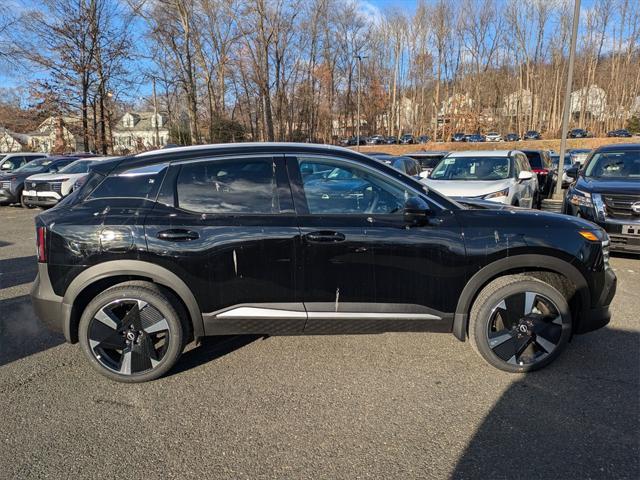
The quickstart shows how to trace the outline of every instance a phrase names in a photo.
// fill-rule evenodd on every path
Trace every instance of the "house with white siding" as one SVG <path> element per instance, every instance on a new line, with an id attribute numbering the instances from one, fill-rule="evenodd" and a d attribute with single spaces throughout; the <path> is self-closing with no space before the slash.
<path id="1" fill-rule="evenodd" d="M 169 143 L 169 127 L 166 116 L 162 113 L 146 112 L 126 112 L 113 129 L 113 147 L 114 153 L 131 153 L 143 151 L 161 147 Z"/>

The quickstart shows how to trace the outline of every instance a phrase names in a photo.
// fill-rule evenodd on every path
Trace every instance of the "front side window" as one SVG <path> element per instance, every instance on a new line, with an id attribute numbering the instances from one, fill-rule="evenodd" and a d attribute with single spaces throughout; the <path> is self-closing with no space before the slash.
<path id="1" fill-rule="evenodd" d="M 430 177 L 431 180 L 500 180 L 510 178 L 511 173 L 510 168 L 510 159 L 507 157 L 447 157 L 440 162 L 433 171 Z"/>
<path id="2" fill-rule="evenodd" d="M 408 198 L 415 195 L 400 183 L 396 183 L 380 174 L 361 166 L 337 160 L 310 158 L 298 158 L 301 173 L 304 192 L 310 214 L 401 214 L 405 203 Z"/>
<path id="3" fill-rule="evenodd" d="M 217 214 L 275 214 L 279 212 L 274 160 L 268 159 L 239 159 L 191 163 L 182 165 L 177 180 L 177 188 L 178 206 L 183 209 L 195 212 Z"/>
<path id="4" fill-rule="evenodd" d="M 629 151 L 622 151 L 595 153 L 590 160 L 585 170 L 585 176 L 590 177 L 601 178 L 640 179 L 640 150 L 631 150 Z"/>

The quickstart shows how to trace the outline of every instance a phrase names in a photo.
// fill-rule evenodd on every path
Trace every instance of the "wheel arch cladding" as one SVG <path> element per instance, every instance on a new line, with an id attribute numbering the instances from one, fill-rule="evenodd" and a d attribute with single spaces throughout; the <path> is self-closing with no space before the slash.
<path id="1" fill-rule="evenodd" d="M 561 259 L 544 255 L 527 254 L 499 259 L 485 266 L 475 273 L 466 284 L 457 303 L 453 326 L 453 334 L 463 342 L 466 338 L 470 311 L 475 299 L 479 293 L 489 282 L 501 276 L 520 273 L 537 274 L 547 273 L 551 275 L 548 279 L 541 278 L 560 290 L 565 295 L 569 294 L 567 300 L 571 308 L 574 322 L 579 322 L 579 310 L 589 307 L 589 288 L 586 280 L 576 267 Z M 560 285 L 551 281 L 554 277 L 559 279 Z"/>
<path id="2" fill-rule="evenodd" d="M 199 305 L 193 294 L 184 281 L 174 273 L 161 266 L 138 260 L 114 260 L 93 266 L 85 270 L 74 279 L 66 290 L 63 300 L 63 304 L 68 306 L 67 310 L 69 314 L 63 327 L 65 336 L 68 340 L 73 342 L 77 341 L 77 330 L 79 319 L 82 314 L 76 307 L 78 301 L 86 300 L 86 292 L 92 292 L 96 287 L 101 291 L 116 284 L 132 280 L 146 280 L 169 289 L 183 304 L 190 318 L 193 335 L 195 339 L 204 336 L 202 315 Z"/>

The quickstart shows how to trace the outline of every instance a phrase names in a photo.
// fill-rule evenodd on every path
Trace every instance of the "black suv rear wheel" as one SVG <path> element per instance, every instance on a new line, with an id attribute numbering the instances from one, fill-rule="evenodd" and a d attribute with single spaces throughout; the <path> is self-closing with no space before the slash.
<path id="1" fill-rule="evenodd" d="M 469 339 L 475 350 L 492 366 L 510 372 L 525 372 L 539 369 L 549 364 L 560 354 L 565 347 L 571 334 L 571 318 L 569 306 L 564 296 L 552 286 L 534 277 L 523 275 L 511 275 L 499 278 L 490 283 L 481 291 L 472 307 L 469 326 Z"/>
<path id="2" fill-rule="evenodd" d="M 133 383 L 153 380 L 165 374 L 176 362 L 182 353 L 185 338 L 183 310 L 171 296 L 152 284 L 141 282 L 127 282 L 108 289 L 95 297 L 85 308 L 79 324 L 79 341 L 92 366 L 100 373 L 116 381 Z"/>

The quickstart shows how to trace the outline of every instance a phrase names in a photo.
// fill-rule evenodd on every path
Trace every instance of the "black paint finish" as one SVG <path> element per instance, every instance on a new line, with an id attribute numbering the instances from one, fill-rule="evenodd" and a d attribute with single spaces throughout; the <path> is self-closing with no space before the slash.
<path id="1" fill-rule="evenodd" d="M 212 147 L 101 162 L 95 175 L 110 177 L 159 164 L 170 164 L 157 175 L 152 191 L 143 198 L 92 198 L 84 194 L 37 216 L 36 224 L 47 228 L 48 265 L 46 270 L 53 290 L 46 299 L 64 297 L 68 305 L 60 309 L 58 322 L 73 340 L 73 309 L 82 293 L 69 294 L 69 286 L 81 273 L 88 289 L 94 280 L 108 286 L 109 276 L 102 268 L 94 279 L 91 268 L 113 261 L 127 261 L 132 267 L 112 272 L 118 279 L 125 271 L 127 278 L 160 278 L 145 272 L 144 264 L 157 266 L 177 277 L 173 284 L 186 285 L 192 295 L 187 299 L 178 294 L 189 310 L 203 313 L 196 331 L 206 334 L 258 333 L 263 334 L 332 333 L 368 333 L 386 331 L 451 331 L 456 317 L 456 334 L 463 339 L 467 312 L 476 293 L 492 278 L 513 269 L 550 271 L 579 280 L 582 315 L 596 326 L 606 322 L 607 308 L 615 291 L 615 276 L 604 262 L 601 241 L 588 241 L 577 232 L 587 230 L 604 240 L 604 232 L 590 222 L 562 215 L 519 209 L 470 209 L 434 192 L 428 192 L 421 183 L 375 160 L 348 150 L 309 145 L 259 145 Z M 322 155 L 337 161 L 354 162 L 398 182 L 428 207 L 426 221 L 409 223 L 402 214 L 351 214 L 313 215 L 308 212 L 296 155 Z M 192 212 L 180 208 L 176 195 L 176 181 L 182 163 L 234 156 L 272 158 L 279 210 L 269 214 Z M 218 313 L 242 306 L 277 305 L 281 314 L 235 317 Z M 527 260 L 533 256 L 550 260 L 539 265 Z"/>

